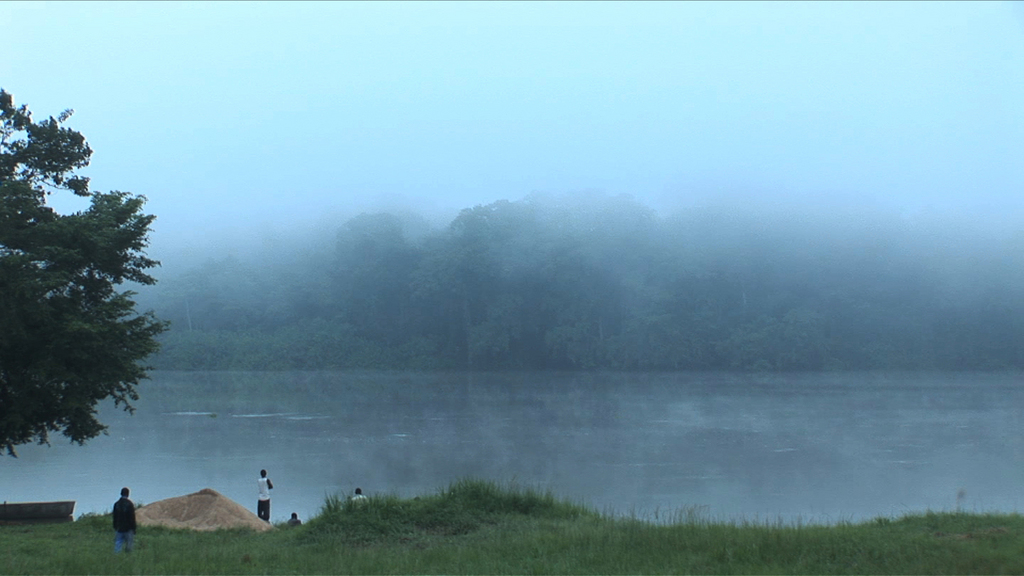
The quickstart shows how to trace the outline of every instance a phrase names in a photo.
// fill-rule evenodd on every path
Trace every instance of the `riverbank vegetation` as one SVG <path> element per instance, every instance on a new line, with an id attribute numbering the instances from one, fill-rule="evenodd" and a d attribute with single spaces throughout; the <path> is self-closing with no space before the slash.
<path id="1" fill-rule="evenodd" d="M 829 526 L 774 523 L 714 521 L 684 509 L 661 521 L 612 517 L 538 491 L 465 479 L 436 494 L 407 499 L 379 495 L 359 504 L 328 496 L 319 515 L 298 528 L 280 524 L 276 530 L 262 533 L 240 530 L 205 532 L 141 527 L 133 553 L 115 556 L 109 515 L 84 516 L 74 523 L 53 525 L 1 526 L 0 573 L 13 574 L 490 574 L 1018 574 L 1024 571 L 1024 518 L 1017 514 L 924 513 Z"/>
<path id="2" fill-rule="evenodd" d="M 0 450 L 14 457 L 18 446 L 33 443 L 46 444 L 59 435 L 81 445 L 106 431 L 106 426 L 96 418 L 96 404 L 108 399 L 130 413 L 139 397 L 135 387 L 148 375 L 143 363 L 159 347 L 155 339 L 167 326 L 152 315 L 136 311 L 135 293 L 126 289 L 128 285 L 151 286 L 157 281 L 150 271 L 160 264 L 146 255 L 153 215 L 143 213 L 145 197 L 119 191 L 102 192 L 90 190 L 89 179 L 77 171 L 88 166 L 93 152 L 84 135 L 65 125 L 74 112 L 70 109 L 41 121 L 36 121 L 26 104 L 15 104 L 14 96 L 0 87 Z M 88 208 L 70 214 L 57 211 L 51 205 L 52 197 L 88 199 Z"/>
<path id="3" fill-rule="evenodd" d="M 417 369 L 530 370 L 740 370 L 773 371 L 895 369 L 924 370 L 996 370 L 1024 368 L 1024 299 L 1024 235 L 995 223 L 937 214 L 902 215 L 864 206 L 750 205 L 693 208 L 662 216 L 629 197 L 550 197 L 538 195 L 464 210 L 445 227 L 435 228 L 412 214 L 366 213 L 339 224 L 337 237 L 319 251 L 218 259 L 176 274 L 164 274 L 160 285 L 146 292 L 145 304 L 173 323 L 153 364 L 167 370 Z"/>

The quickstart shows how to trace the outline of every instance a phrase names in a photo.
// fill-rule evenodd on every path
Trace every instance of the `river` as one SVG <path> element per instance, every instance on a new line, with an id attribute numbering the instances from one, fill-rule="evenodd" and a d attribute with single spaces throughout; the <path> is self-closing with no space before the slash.
<path id="1" fill-rule="evenodd" d="M 626 373 L 158 372 L 139 387 L 141 398 L 132 417 L 106 404 L 99 411 L 110 432 L 79 447 L 55 436 L 52 446 L 21 446 L 18 457 L 0 460 L 0 501 L 77 500 L 76 514 L 108 511 L 123 486 L 130 486 L 135 502 L 149 502 L 211 488 L 255 511 L 256 479 L 261 468 L 273 479 L 272 519 L 279 522 L 295 511 L 306 520 L 317 512 L 327 493 L 389 493 L 405 496 L 434 493 L 458 478 L 475 477 L 540 489 L 604 512 L 664 521 L 689 513 L 716 520 L 829 524 L 932 510 L 1019 512 L 1024 471 L 1024 378 L 1020 374 L 866 373 L 806 374 Z"/>

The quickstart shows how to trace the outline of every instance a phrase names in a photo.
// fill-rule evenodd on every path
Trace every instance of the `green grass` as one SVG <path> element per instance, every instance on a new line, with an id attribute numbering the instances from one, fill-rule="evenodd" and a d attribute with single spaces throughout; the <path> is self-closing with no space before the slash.
<path id="1" fill-rule="evenodd" d="M 327 498 L 319 514 L 303 525 L 260 533 L 244 530 L 224 530 L 204 533 L 160 528 L 140 528 L 133 553 L 114 556 L 110 515 L 88 515 L 73 523 L 52 525 L 0 526 L 0 574 L 723 574 L 1024 574 L 1024 518 L 1017 514 L 926 513 L 832 526 L 718 522 L 684 509 L 668 521 L 651 522 L 635 518 L 612 518 L 583 505 L 559 500 L 549 493 L 464 479 L 435 494 L 406 499 L 385 494 L 358 504 L 333 496 Z"/>

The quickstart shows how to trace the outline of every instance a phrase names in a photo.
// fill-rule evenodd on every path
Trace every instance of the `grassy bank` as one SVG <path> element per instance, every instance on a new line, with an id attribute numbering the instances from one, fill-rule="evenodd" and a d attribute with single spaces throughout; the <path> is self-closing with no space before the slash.
<path id="1" fill-rule="evenodd" d="M 113 537 L 109 516 L 87 516 L 71 524 L 0 527 L 0 571 L 4 574 L 659 574 L 1024 574 L 1024 516 L 934 512 L 831 527 L 721 523 L 682 513 L 676 521 L 658 525 L 635 519 L 610 518 L 579 504 L 559 500 L 550 494 L 467 479 L 436 494 L 407 499 L 381 495 L 357 504 L 329 496 L 319 515 L 300 527 L 281 526 L 265 534 L 230 529 L 207 533 L 146 527 L 139 530 L 134 553 L 116 556 L 112 552 Z"/>

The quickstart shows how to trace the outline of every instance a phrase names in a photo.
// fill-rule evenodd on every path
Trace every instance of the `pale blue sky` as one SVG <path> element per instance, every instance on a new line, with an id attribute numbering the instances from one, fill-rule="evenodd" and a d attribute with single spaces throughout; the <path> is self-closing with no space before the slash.
<path id="1" fill-rule="evenodd" d="M 501 199 L 519 199 L 533 191 L 630 193 L 656 208 L 691 204 L 719 194 L 742 192 L 769 198 L 844 197 L 912 205 L 972 203 L 1003 212 L 1024 202 L 1024 8 L 1012 3 L 838 2 L 568 3 L 113 3 L 3 2 L 0 6 L 5 52 L 0 62 L 0 85 L 42 117 L 75 108 L 71 126 L 85 133 L 95 151 L 89 174 L 96 190 L 118 189 L 146 195 L 158 220 L 156 241 L 239 218 L 246 226 L 295 226 L 328 215 L 394 202 L 420 208 L 456 209 Z"/>

